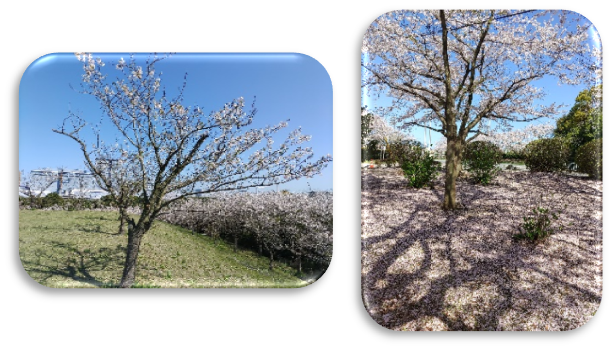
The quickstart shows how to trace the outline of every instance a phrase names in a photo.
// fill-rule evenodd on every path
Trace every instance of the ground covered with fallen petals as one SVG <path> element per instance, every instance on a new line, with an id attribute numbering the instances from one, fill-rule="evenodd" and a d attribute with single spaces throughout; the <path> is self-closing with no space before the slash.
<path id="1" fill-rule="evenodd" d="M 602 296 L 602 182 L 568 174 L 532 173 L 521 171 L 506 171 L 500 174 L 491 186 L 482 186 L 460 179 L 457 186 L 458 200 L 462 208 L 455 211 L 444 211 L 441 207 L 444 190 L 442 175 L 431 188 L 417 189 L 408 188 L 399 170 L 392 168 L 362 169 L 362 294 L 365 307 L 376 322 L 389 329 L 410 331 L 447 330 L 551 331 L 576 329 L 586 323 L 597 311 Z M 540 203 L 561 213 L 559 219 L 552 222 L 557 232 L 538 244 L 512 240 L 527 214 Z"/>

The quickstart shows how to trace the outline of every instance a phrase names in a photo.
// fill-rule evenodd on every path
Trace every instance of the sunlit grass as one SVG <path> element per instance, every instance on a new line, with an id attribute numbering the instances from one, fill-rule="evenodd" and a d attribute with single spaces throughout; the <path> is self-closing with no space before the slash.
<path id="1" fill-rule="evenodd" d="M 128 235 L 118 235 L 118 214 L 113 212 L 21 210 L 19 220 L 19 253 L 25 270 L 34 280 L 43 285 L 56 288 L 116 287 L 121 279 Z M 141 246 L 134 287 L 149 288 L 172 288 L 235 287 L 240 288 L 263 287 L 299 287 L 307 284 L 295 276 L 297 271 L 276 261 L 274 271 L 268 271 L 268 259 L 250 251 L 233 252 L 232 246 L 220 241 L 214 242 L 211 238 L 162 222 L 156 222 L 153 228 L 144 237 Z"/>

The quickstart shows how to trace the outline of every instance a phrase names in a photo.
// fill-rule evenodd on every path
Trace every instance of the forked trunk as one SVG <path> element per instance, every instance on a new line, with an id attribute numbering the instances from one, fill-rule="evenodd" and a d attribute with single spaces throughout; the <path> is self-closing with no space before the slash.
<path id="1" fill-rule="evenodd" d="M 122 277 L 119 288 L 130 288 L 133 284 L 135 279 L 136 265 L 142 238 L 147 231 L 140 225 L 134 226 L 134 221 L 128 218 L 128 242 L 126 258 Z"/>
<path id="2" fill-rule="evenodd" d="M 446 209 L 457 209 L 456 194 L 456 180 L 461 169 L 461 158 L 463 147 L 461 140 L 457 139 L 447 139 L 446 160 L 445 186 L 443 208 Z"/>

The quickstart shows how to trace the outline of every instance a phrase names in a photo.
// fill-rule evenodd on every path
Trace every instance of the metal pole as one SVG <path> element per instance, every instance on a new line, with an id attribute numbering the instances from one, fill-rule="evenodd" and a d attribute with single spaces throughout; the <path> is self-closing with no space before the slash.
<path id="1" fill-rule="evenodd" d="M 428 145 L 428 149 L 431 150 L 432 144 L 431 133 L 431 129 L 428 129 L 429 141 Z M 431 122 L 429 122 L 428 124 L 430 127 L 431 123 Z"/>

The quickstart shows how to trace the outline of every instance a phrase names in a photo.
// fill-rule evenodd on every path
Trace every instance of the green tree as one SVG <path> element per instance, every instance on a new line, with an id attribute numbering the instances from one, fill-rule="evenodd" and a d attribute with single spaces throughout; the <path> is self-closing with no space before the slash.
<path id="1" fill-rule="evenodd" d="M 577 151 L 577 171 L 588 174 L 592 178 L 600 180 L 602 179 L 602 138 L 598 139 L 595 139 L 581 146 Z"/>
<path id="2" fill-rule="evenodd" d="M 568 113 L 562 117 L 557 122 L 556 128 L 553 134 L 558 137 L 562 137 L 566 139 L 570 148 L 570 161 L 576 162 L 576 157 L 578 149 L 583 145 L 595 139 L 602 138 L 602 85 L 581 91 L 575 99 L 575 103 Z"/>

